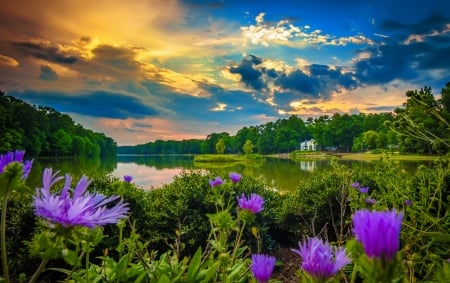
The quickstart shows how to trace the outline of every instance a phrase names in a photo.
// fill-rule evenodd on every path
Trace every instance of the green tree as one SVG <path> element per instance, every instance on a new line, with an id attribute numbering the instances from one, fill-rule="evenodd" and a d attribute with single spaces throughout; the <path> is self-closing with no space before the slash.
<path id="1" fill-rule="evenodd" d="M 218 142 L 216 144 L 215 149 L 216 147 L 216 152 L 219 154 L 223 154 L 225 151 L 226 145 L 225 147 L 225 142 L 223 138 L 220 138 Z"/>
<path id="2" fill-rule="evenodd" d="M 253 153 L 253 150 L 254 146 L 251 140 L 246 140 L 246 141 L 243 146 L 243 151 L 245 154 L 249 154 Z"/>
<path id="3" fill-rule="evenodd" d="M 364 145 L 369 149 L 373 149 L 377 148 L 377 144 L 378 134 L 377 132 L 373 130 L 369 130 L 369 131 L 363 133 L 363 137 Z"/>
<path id="4" fill-rule="evenodd" d="M 400 147 L 406 151 L 424 153 L 426 152 L 430 154 L 436 152 L 444 154 L 448 152 L 450 148 L 450 126 L 447 106 L 450 89 L 450 83 L 447 83 L 445 88 L 442 89 L 441 100 L 436 100 L 431 88 L 425 87 L 419 90 L 407 91 L 406 93 L 407 99 L 402 108 L 398 108 L 394 110 L 396 119 L 392 122 L 389 121 L 385 124 L 399 135 Z"/>
<path id="5" fill-rule="evenodd" d="M 72 137 L 63 129 L 58 129 L 58 130 L 54 132 L 51 136 L 51 138 L 52 152 L 54 156 L 67 156 L 71 153 L 72 145 Z"/>

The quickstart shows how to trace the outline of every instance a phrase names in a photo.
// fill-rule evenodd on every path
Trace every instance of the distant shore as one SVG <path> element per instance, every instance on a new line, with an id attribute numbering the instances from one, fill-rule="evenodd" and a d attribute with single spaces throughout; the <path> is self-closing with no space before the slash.
<path id="1" fill-rule="evenodd" d="M 405 154 L 399 154 L 398 152 L 390 153 L 373 153 L 369 152 L 353 153 L 326 152 L 297 152 L 291 153 L 279 153 L 281 154 L 266 155 L 269 157 L 283 158 L 287 158 L 297 160 L 325 159 L 329 159 L 333 157 L 336 157 L 343 160 L 355 160 L 366 161 L 379 160 L 382 158 L 386 158 L 392 160 L 434 160 L 438 159 L 443 156 L 433 155 Z"/>

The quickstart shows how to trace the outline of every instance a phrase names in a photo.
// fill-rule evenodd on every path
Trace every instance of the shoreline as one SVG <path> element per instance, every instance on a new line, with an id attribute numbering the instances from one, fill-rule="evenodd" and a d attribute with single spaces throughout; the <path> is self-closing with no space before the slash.
<path id="1" fill-rule="evenodd" d="M 445 156 L 433 155 L 422 155 L 410 154 L 388 153 L 372 153 L 368 152 L 362 153 L 336 153 L 322 152 L 301 154 L 297 153 L 284 153 L 268 155 L 264 155 L 267 157 L 280 158 L 296 160 L 309 160 L 326 159 L 330 159 L 333 157 L 343 160 L 371 161 L 383 159 L 396 160 L 425 160 L 434 161 Z"/>

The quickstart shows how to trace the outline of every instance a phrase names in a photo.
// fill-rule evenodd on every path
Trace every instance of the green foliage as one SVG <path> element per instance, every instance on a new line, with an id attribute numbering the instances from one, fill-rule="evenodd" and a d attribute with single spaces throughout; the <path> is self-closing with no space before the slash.
<path id="1" fill-rule="evenodd" d="M 46 230 L 44 226 L 37 226 L 30 203 L 32 196 L 25 190 L 10 195 L 8 210 L 8 237 L 7 248 L 11 273 L 16 279 L 20 273 L 28 273 L 38 267 L 38 262 L 26 252 L 29 246 L 33 255 L 38 255 L 47 260 L 56 259 L 58 264 L 48 263 L 51 270 L 58 271 L 57 275 L 46 272 L 47 280 L 59 279 L 58 275 L 67 276 L 68 282 L 249 282 L 251 276 L 249 270 L 249 254 L 258 252 L 273 253 L 281 246 L 295 247 L 298 241 L 307 236 L 317 235 L 340 244 L 344 243 L 358 263 L 345 269 L 347 276 L 361 280 L 366 276 L 372 276 L 372 261 L 364 257 L 363 252 L 351 233 L 351 216 L 354 211 L 363 208 L 382 210 L 393 207 L 404 213 L 401 237 L 401 251 L 398 255 L 399 268 L 389 272 L 398 274 L 401 269 L 410 282 L 441 282 L 449 273 L 448 252 L 450 221 L 449 212 L 450 164 L 448 159 L 438 160 L 432 168 L 422 167 L 412 176 L 402 172 L 393 162 L 383 159 L 377 163 L 375 172 L 367 172 L 357 167 L 351 168 L 332 162 L 332 170 L 317 173 L 310 179 L 300 184 L 295 191 L 284 194 L 269 190 L 252 178 L 244 177 L 236 185 L 226 181 L 226 185 L 212 188 L 208 182 L 220 174 L 197 171 L 182 172 L 169 184 L 160 189 L 146 191 L 110 176 L 96 176 L 88 189 L 108 195 L 119 194 L 130 204 L 129 222 L 94 230 L 83 228 L 67 231 L 63 227 Z M 265 200 L 264 210 L 256 215 L 249 215 L 237 210 L 236 198 L 242 194 L 259 193 Z M 350 185 L 355 182 L 369 189 L 368 193 L 362 193 Z M 368 196 L 377 202 L 370 206 L 364 201 Z M 227 180 L 228 176 L 221 175 L 222 179 Z M 29 245 L 23 242 L 32 239 Z M 405 200 L 411 201 L 410 206 Z"/>
<path id="2" fill-rule="evenodd" d="M 52 156 L 97 157 L 116 156 L 116 142 L 111 138 L 107 137 L 103 134 L 94 132 L 84 128 L 80 125 L 75 123 L 68 115 L 60 113 L 54 109 L 40 106 L 38 107 L 29 105 L 21 100 L 10 96 L 6 96 L 0 90 L 0 133 L 0 153 L 14 150 L 18 148 L 24 149 L 29 156 Z"/>
<path id="3" fill-rule="evenodd" d="M 404 108 L 399 108 L 395 109 L 395 120 L 386 125 L 399 134 L 400 146 L 403 152 L 433 153 L 446 154 L 450 148 L 450 130 L 448 100 L 450 89 L 450 81 L 442 91 L 440 100 L 436 100 L 431 88 L 425 87 L 419 90 L 410 91 L 406 92 L 407 100 L 404 104 Z"/>
<path id="4" fill-rule="evenodd" d="M 216 152 L 219 154 L 223 154 L 225 151 L 226 145 L 225 147 L 225 142 L 223 138 L 221 138 L 216 144 L 215 149 L 216 147 Z"/>
<path id="5" fill-rule="evenodd" d="M 404 249 L 405 257 L 408 263 L 408 274 L 412 277 L 428 279 L 433 275 L 436 266 L 441 265 L 443 261 L 450 258 L 450 252 L 447 248 L 450 242 L 450 236 L 448 232 L 450 228 L 449 206 L 450 196 L 450 165 L 447 158 L 436 162 L 432 168 L 421 166 L 413 177 L 409 178 L 395 166 L 387 161 L 374 173 L 373 180 L 377 183 L 372 195 L 377 201 L 377 208 L 393 207 L 404 211 L 404 218 L 402 230 L 402 242 L 405 243 Z M 404 204 L 406 200 L 411 201 L 411 205 Z"/>
<path id="6" fill-rule="evenodd" d="M 242 149 L 243 149 L 244 154 L 249 154 L 253 153 L 253 150 L 254 146 L 251 140 L 246 140 L 244 144 Z"/>
<path id="7" fill-rule="evenodd" d="M 350 211 L 347 205 L 348 188 L 351 182 L 351 171 L 344 166 L 333 163 L 332 170 L 318 173 L 311 177 L 308 181 L 301 184 L 295 190 L 284 195 L 284 200 L 280 212 L 280 223 L 282 231 L 281 233 L 289 236 L 284 238 L 294 242 L 288 242 L 286 243 L 292 245 L 305 236 L 320 235 L 327 239 L 333 239 L 338 241 L 342 241 L 347 233 L 348 223 L 348 219 Z"/>

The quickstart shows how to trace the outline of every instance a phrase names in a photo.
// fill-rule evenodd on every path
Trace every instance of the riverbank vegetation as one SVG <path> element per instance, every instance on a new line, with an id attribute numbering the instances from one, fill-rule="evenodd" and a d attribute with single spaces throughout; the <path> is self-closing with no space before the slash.
<path id="1" fill-rule="evenodd" d="M 225 163 L 246 162 L 260 160 L 260 162 L 263 158 L 263 156 L 256 154 L 237 155 L 223 154 L 203 154 L 199 155 L 195 155 L 194 158 L 194 162 L 210 162 L 214 163 L 215 162 L 220 163 L 227 162 Z"/>
<path id="2" fill-rule="evenodd" d="M 6 95 L 0 91 L 0 153 L 11 151 L 18 148 L 24 149 L 28 156 L 37 157 L 37 156 L 54 157 L 76 157 L 101 158 L 116 156 L 116 142 L 111 138 L 106 136 L 102 133 L 98 133 L 87 129 L 80 125 L 75 123 L 69 115 L 63 114 L 50 107 L 38 106 L 33 106 L 19 99 Z"/>
<path id="3" fill-rule="evenodd" d="M 43 187 L 53 187 L 49 192 L 62 201 L 68 197 L 82 197 L 80 188 L 86 187 L 86 197 L 101 194 L 107 196 L 120 196 L 129 209 L 127 221 L 118 221 L 117 225 L 101 225 L 89 228 L 69 225 L 73 221 L 82 221 L 77 217 L 62 225 L 54 223 L 66 214 L 50 216 L 36 209 L 36 192 L 26 189 L 23 177 L 31 164 L 24 162 L 22 167 L 13 162 L 3 169 L 0 176 L 2 211 L 5 215 L 3 240 L 7 237 L 2 250 L 5 254 L 11 283 L 21 278 L 26 282 L 34 279 L 33 274 L 44 258 L 45 266 L 36 278 L 45 282 L 53 282 L 63 279 L 74 282 L 259 282 L 253 271 L 254 255 L 264 254 L 277 259 L 271 282 L 304 282 L 306 277 L 311 280 L 307 267 L 301 268 L 301 258 L 294 255 L 288 263 L 280 252 L 296 249 L 307 239 L 320 238 L 333 245 L 344 248 L 351 262 L 333 275 L 339 282 L 370 282 L 371 276 L 387 276 L 400 282 L 442 282 L 450 273 L 450 253 L 448 249 L 450 222 L 449 211 L 450 161 L 442 157 L 430 168 L 424 167 L 408 178 L 389 159 L 378 163 L 376 170 L 369 172 L 334 163 L 331 170 L 319 172 L 290 192 L 282 194 L 268 189 L 261 183 L 251 178 L 233 173 L 227 176 L 199 171 L 185 171 L 175 178 L 173 182 L 157 190 L 145 191 L 133 185 L 131 175 L 121 180 L 108 176 L 93 176 L 90 184 L 80 179 L 77 185 L 57 181 L 57 175 L 44 177 Z M 363 244 L 355 239 L 352 219 L 357 211 L 367 211 L 387 213 L 394 210 L 401 216 L 401 232 L 397 235 L 398 239 L 384 237 L 385 230 L 369 231 L 390 245 L 397 248 L 392 257 L 382 259 L 384 266 L 377 265 L 377 257 L 372 254 L 368 257 Z M 252 194 L 259 196 L 264 202 L 254 206 Z M 64 193 L 59 190 L 69 186 L 80 192 L 73 194 L 68 190 Z M 90 219 L 81 211 L 71 211 L 80 214 L 81 219 Z M 55 181 L 49 182 L 51 176 Z M 41 193 L 40 198 L 47 197 Z"/>
<path id="4" fill-rule="evenodd" d="M 412 90 L 405 93 L 406 101 L 403 106 L 396 108 L 393 112 L 377 113 L 342 114 L 336 113 L 331 116 L 326 115 L 315 118 L 311 117 L 305 120 L 293 115 L 286 119 L 281 119 L 256 126 L 245 127 L 241 129 L 234 135 L 225 132 L 209 134 L 204 140 L 196 139 L 178 141 L 166 140 L 158 140 L 140 145 L 119 147 L 117 152 L 125 154 L 177 154 L 181 153 L 200 154 L 213 154 L 218 152 L 217 144 L 222 153 L 233 154 L 244 153 L 244 145 L 251 143 L 252 152 L 265 155 L 288 153 L 301 149 L 300 143 L 314 138 L 317 151 L 330 152 L 364 152 L 368 151 L 381 153 L 385 151 L 403 154 L 443 155 L 450 150 L 450 82 L 441 90 L 439 100 L 429 87 L 418 90 Z"/>
<path id="5" fill-rule="evenodd" d="M 204 139 L 192 139 L 179 141 L 171 140 L 158 140 L 141 145 L 117 147 L 115 141 L 103 134 L 90 131 L 77 124 L 67 115 L 45 106 L 32 106 L 18 99 L 0 93 L 0 131 L 4 134 L 0 135 L 0 153 L 19 148 L 25 149 L 29 157 L 46 156 L 91 157 L 121 154 L 216 154 L 247 154 L 254 153 L 265 155 L 288 153 L 298 150 L 304 150 L 300 143 L 314 139 L 316 151 L 341 153 L 346 152 L 398 152 L 402 154 L 445 155 L 450 150 L 450 82 L 441 90 L 439 100 L 429 87 L 418 90 L 412 90 L 405 93 L 406 101 L 402 107 L 396 108 L 393 112 L 377 113 L 342 114 L 336 113 L 331 116 L 310 117 L 305 120 L 295 115 L 264 124 L 242 128 L 234 135 L 224 132 L 210 134 Z"/>
<path id="6" fill-rule="evenodd" d="M 396 110 L 394 115 L 335 115 L 330 119 L 322 117 L 308 122 L 319 145 L 348 151 L 360 137 L 358 148 L 371 148 L 368 142 L 376 135 L 375 144 L 387 140 L 387 151 L 440 154 L 431 167 L 420 167 L 412 177 L 399 169 L 392 160 L 382 158 L 373 172 L 347 167 L 332 161 L 332 169 L 318 172 L 289 192 L 280 193 L 251 178 L 232 172 L 227 176 L 211 171 L 186 171 L 175 177 L 173 182 L 158 189 L 147 191 L 133 185 L 131 175 L 121 180 L 108 176 L 84 176 L 74 185 L 70 176 L 44 168 L 41 189 L 29 188 L 26 183 L 33 161 L 24 160 L 24 151 L 9 152 L 0 156 L 0 196 L 1 204 L 0 245 L 2 274 L 0 279 L 6 282 L 155 282 L 266 282 L 272 277 L 271 282 L 323 282 L 333 279 L 337 282 L 443 282 L 450 277 L 449 229 L 450 161 L 448 157 L 449 136 L 450 82 L 442 91 L 442 98 L 436 101 L 429 88 L 408 92 L 405 108 Z M 267 124 L 254 133 L 270 132 L 253 140 L 242 134 L 243 158 L 258 158 L 249 150 L 256 148 L 258 153 L 273 153 L 275 145 L 289 153 L 296 148 L 301 129 L 308 129 L 301 119 L 291 115 L 289 119 Z M 218 134 L 216 142 L 200 144 L 218 153 L 215 157 L 227 159 L 225 153 L 230 149 L 226 134 Z M 370 116 L 381 130 L 376 134 L 363 130 L 357 119 L 367 122 Z M 70 118 L 49 109 L 40 109 L 44 113 L 55 115 L 72 126 Z M 381 137 L 384 130 L 395 135 L 395 143 Z M 292 262 L 281 256 L 283 250 L 297 255 Z M 379 117 L 389 117 L 380 123 Z M 12 100 L 2 94 L 1 99 Z M 52 138 L 66 138 L 63 134 Z M 62 132 L 55 128 L 54 135 Z"/>

